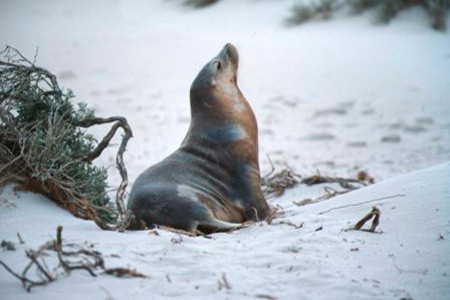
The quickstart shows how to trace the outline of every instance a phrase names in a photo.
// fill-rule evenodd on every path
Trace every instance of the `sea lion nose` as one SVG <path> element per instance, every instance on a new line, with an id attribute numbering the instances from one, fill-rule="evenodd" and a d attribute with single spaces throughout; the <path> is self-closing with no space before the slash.
<path id="1" fill-rule="evenodd" d="M 232 48 L 236 48 L 235 47 L 232 43 L 228 43 L 223 47 L 228 50 L 228 49 Z"/>
<path id="2" fill-rule="evenodd" d="M 232 44 L 231 43 L 227 43 L 224 47 L 222 51 L 222 52 L 228 56 L 228 58 L 233 62 L 231 63 L 237 64 L 239 59 L 238 54 L 237 48 Z"/>

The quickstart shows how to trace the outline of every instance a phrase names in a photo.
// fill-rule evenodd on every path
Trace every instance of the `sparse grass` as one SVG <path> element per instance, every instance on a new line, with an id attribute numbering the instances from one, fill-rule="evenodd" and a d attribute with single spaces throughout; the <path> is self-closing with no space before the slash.
<path id="1" fill-rule="evenodd" d="M 367 10 L 372 8 L 377 5 L 380 1 L 378 0 L 351 0 L 349 1 L 349 5 L 351 8 L 351 12 L 357 14 L 365 12 Z"/>
<path id="2" fill-rule="evenodd" d="M 428 11 L 430 16 L 430 21 L 432 28 L 437 29 L 435 30 L 445 31 L 446 29 L 446 19 L 450 6 L 450 1 L 448 0 L 436 0 L 432 1 L 427 1 L 429 2 L 427 6 Z"/>
<path id="3" fill-rule="evenodd" d="M 314 19 L 322 20 L 326 20 L 330 18 L 334 10 L 337 9 L 336 0 L 320 0 L 320 1 L 307 4 L 301 3 L 294 5 L 291 10 L 292 10 L 291 16 L 286 20 L 286 25 L 298 25 Z"/>
<path id="4" fill-rule="evenodd" d="M 407 7 L 408 7 L 407 2 L 408 1 L 387 0 L 383 0 L 385 1 L 380 1 L 379 5 L 377 9 L 376 19 L 378 22 L 387 24 L 388 23 L 395 17 L 397 16 L 399 12 Z"/>
<path id="5" fill-rule="evenodd" d="M 431 27 L 437 30 L 444 31 L 446 28 L 446 19 L 449 13 L 450 0 L 345 0 L 341 1 L 335 0 L 318 0 L 307 2 L 302 1 L 295 5 L 291 9 L 291 16 L 286 20 L 286 24 L 291 26 L 295 25 L 299 25 L 311 20 L 326 20 L 330 18 L 334 12 L 343 8 L 349 7 L 351 13 L 356 14 L 362 13 L 371 9 L 375 9 L 375 20 L 377 23 L 386 24 L 392 21 L 400 12 L 413 6 L 422 6 L 428 13 L 430 20 Z"/>

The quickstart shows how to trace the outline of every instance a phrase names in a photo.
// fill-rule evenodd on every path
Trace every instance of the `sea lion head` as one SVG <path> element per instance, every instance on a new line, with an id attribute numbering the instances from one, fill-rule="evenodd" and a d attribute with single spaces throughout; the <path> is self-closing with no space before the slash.
<path id="1" fill-rule="evenodd" d="M 237 73 L 239 61 L 238 51 L 235 46 L 230 43 L 227 43 L 217 56 L 216 56 L 204 66 L 193 82 L 190 90 L 191 102 L 194 100 L 197 107 L 199 103 L 203 106 L 209 107 L 214 105 L 213 101 L 219 99 L 235 98 L 242 95 L 237 85 Z"/>

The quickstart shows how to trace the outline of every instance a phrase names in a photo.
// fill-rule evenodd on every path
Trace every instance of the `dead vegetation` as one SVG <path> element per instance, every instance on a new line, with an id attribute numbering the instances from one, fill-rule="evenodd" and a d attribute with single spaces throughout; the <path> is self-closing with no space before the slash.
<path id="1" fill-rule="evenodd" d="M 104 274 L 110 275 L 121 278 L 126 277 L 132 277 L 147 278 L 147 276 L 132 269 L 123 267 L 107 268 L 106 269 L 103 254 L 93 248 L 93 245 L 81 245 L 73 243 L 63 243 L 62 234 L 63 226 L 58 226 L 56 235 L 56 239 L 47 242 L 36 250 L 26 250 L 25 253 L 29 261 L 26 266 L 20 274 L 12 270 L 7 264 L 0 260 L 0 265 L 13 276 L 20 280 L 24 289 L 30 292 L 33 287 L 45 285 L 55 281 L 61 277 L 70 275 L 71 272 L 77 270 L 83 270 L 95 277 Z M 38 273 L 37 279 L 31 277 L 29 274 L 33 269 Z M 54 265 L 50 269 L 51 264 L 47 263 L 53 258 Z"/>
<path id="2" fill-rule="evenodd" d="M 450 6 L 448 0 L 347 0 L 343 1 L 339 0 L 316 0 L 312 1 L 298 1 L 291 9 L 291 13 L 290 17 L 286 19 L 285 23 L 290 26 L 299 25 L 309 21 L 318 20 L 328 20 L 339 11 L 348 11 L 352 14 L 360 14 L 370 10 L 374 10 L 374 22 L 382 24 L 388 24 L 402 12 L 413 7 L 423 7 L 428 16 L 431 27 L 436 30 L 442 31 L 446 31 L 446 20 L 448 16 Z"/>
<path id="3" fill-rule="evenodd" d="M 295 172 L 292 168 L 287 165 L 279 171 L 276 171 L 269 157 L 269 161 L 271 165 L 271 171 L 266 175 L 261 178 L 261 184 L 264 195 L 268 198 L 280 197 L 284 194 L 286 190 L 301 184 L 308 186 L 323 184 L 337 184 L 343 189 L 339 190 L 332 187 L 326 186 L 324 188 L 324 194 L 314 199 L 304 199 L 300 201 L 294 201 L 294 204 L 300 206 L 317 202 L 329 199 L 335 196 L 343 194 L 373 183 L 375 182 L 374 178 L 364 171 L 358 172 L 356 178 L 347 178 L 327 176 L 321 175 L 319 171 L 315 175 L 307 176 L 305 177 Z M 274 219 L 270 215 L 268 219 Z"/>
<path id="4" fill-rule="evenodd" d="M 225 290 L 230 290 L 232 289 L 231 285 L 228 280 L 225 273 L 222 273 L 222 275 L 220 279 L 218 281 L 218 290 L 227 289 Z"/>
<path id="5" fill-rule="evenodd" d="M 276 172 L 272 164 L 272 170 L 265 176 L 261 178 L 261 184 L 263 193 L 265 194 L 267 198 L 278 197 L 282 196 L 284 194 L 285 190 L 294 187 L 300 183 L 301 176 L 297 174 L 288 166 L 280 171 Z"/>
<path id="6" fill-rule="evenodd" d="M 301 3 L 294 5 L 291 9 L 291 15 L 286 21 L 286 25 L 292 26 L 302 24 L 308 21 L 313 20 L 327 20 L 331 18 L 333 11 L 337 10 L 340 6 L 333 0 L 321 0 L 319 1 L 311 2 L 307 4 Z"/>
<path id="7" fill-rule="evenodd" d="M 127 144 L 132 135 L 131 129 L 126 119 L 119 116 L 104 118 L 95 117 L 94 112 L 81 103 L 77 109 L 70 100 L 75 96 L 70 90 L 64 90 L 59 86 L 56 76 L 47 70 L 35 65 L 36 56 L 33 61 L 26 58 L 15 48 L 8 46 L 0 53 L 0 186 L 10 182 L 19 184 L 20 188 L 43 194 L 53 200 L 76 216 L 85 219 L 92 219 L 101 229 L 116 230 L 127 229 L 132 220 L 124 205 L 124 196 L 128 181 L 127 171 L 123 159 Z M 115 206 L 110 204 L 106 189 L 106 169 L 94 166 L 93 161 L 98 158 L 109 145 L 119 129 L 124 131 L 116 156 L 116 166 L 122 179 L 116 193 Z M 110 130 L 99 142 L 85 132 L 85 128 L 103 124 L 112 124 Z"/>
<path id="8" fill-rule="evenodd" d="M 371 211 L 356 223 L 351 229 L 354 230 L 358 230 L 370 232 L 375 233 L 376 228 L 379 224 L 380 217 L 381 213 L 379 209 L 378 208 L 374 206 Z M 372 222 L 371 227 L 368 229 L 361 229 L 368 220 L 373 219 Z"/>
<path id="9" fill-rule="evenodd" d="M 316 175 L 307 176 L 303 176 L 297 173 L 290 167 L 286 163 L 284 168 L 279 171 L 276 171 L 269 157 L 271 168 L 270 172 L 261 179 L 262 190 L 267 198 L 281 197 L 287 189 L 300 185 L 311 186 L 325 184 L 333 184 L 338 185 L 340 189 L 329 186 L 323 186 L 324 194 L 314 198 L 308 198 L 301 200 L 293 201 L 293 204 L 300 206 L 316 203 L 335 197 L 374 183 L 375 179 L 365 171 L 359 171 L 355 178 L 348 178 L 328 176 L 321 175 L 318 170 Z M 295 229 L 299 229 L 303 227 L 303 223 L 297 224 L 284 220 L 274 223 L 274 220 L 285 215 L 284 209 L 278 204 L 271 208 L 271 212 L 265 221 L 270 225 L 288 225 Z"/>

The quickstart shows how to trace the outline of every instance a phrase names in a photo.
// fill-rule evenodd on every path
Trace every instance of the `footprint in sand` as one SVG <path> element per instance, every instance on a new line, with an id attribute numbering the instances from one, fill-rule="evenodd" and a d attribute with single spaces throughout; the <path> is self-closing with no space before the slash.
<path id="1" fill-rule="evenodd" d="M 353 108 L 353 107 L 355 103 L 355 101 L 346 101 L 338 103 L 338 105 L 340 108 L 349 109 Z"/>
<path id="2" fill-rule="evenodd" d="M 361 114 L 366 115 L 371 115 L 375 113 L 375 110 L 371 108 L 367 108 L 369 109 L 365 109 L 361 111 Z"/>
<path id="3" fill-rule="evenodd" d="M 417 124 L 426 125 L 430 125 L 434 124 L 434 122 L 433 118 L 429 117 L 419 117 L 415 119 L 415 121 Z"/>
<path id="4" fill-rule="evenodd" d="M 327 122 L 323 122 L 325 123 L 320 123 L 315 126 L 317 128 L 331 128 L 335 126 L 333 123 Z"/>
<path id="5" fill-rule="evenodd" d="M 427 131 L 427 128 L 424 127 L 420 125 L 408 125 L 403 128 L 404 131 L 408 133 L 412 133 L 414 134 L 421 133 Z"/>
<path id="6" fill-rule="evenodd" d="M 305 137 L 306 140 L 315 141 L 325 141 L 334 140 L 335 138 L 336 137 L 332 134 L 328 133 L 313 133 L 315 134 L 311 134 Z"/>
<path id="7" fill-rule="evenodd" d="M 401 141 L 401 137 L 399 135 L 393 134 L 392 135 L 388 135 L 384 136 L 381 138 L 381 142 L 386 143 L 399 143 Z"/>
<path id="8" fill-rule="evenodd" d="M 278 104 L 281 106 L 286 106 L 290 108 L 293 108 L 297 106 L 298 102 L 300 102 L 301 101 L 297 98 L 288 99 L 283 96 L 277 96 L 270 98 L 268 102 L 272 104 Z"/>
<path id="9" fill-rule="evenodd" d="M 272 129 L 267 129 L 268 128 L 264 129 L 261 129 L 260 132 L 261 135 L 273 135 L 274 133 Z"/>
<path id="10" fill-rule="evenodd" d="M 315 118 L 327 116 L 333 116 L 331 115 L 338 116 L 342 116 L 347 114 L 347 110 L 343 108 L 327 108 L 329 109 L 325 109 L 316 111 L 314 115 L 313 114 L 313 118 Z"/>
<path id="11" fill-rule="evenodd" d="M 356 148 L 360 148 L 367 147 L 367 143 L 364 141 L 350 141 L 352 142 L 348 142 L 347 145 L 349 147 Z"/>
<path id="12" fill-rule="evenodd" d="M 58 78 L 64 80 L 68 80 L 75 79 L 77 77 L 75 73 L 73 71 L 69 70 L 66 70 L 59 72 L 57 75 Z"/>
<path id="13" fill-rule="evenodd" d="M 400 122 L 395 122 L 397 123 L 392 123 L 387 125 L 387 128 L 394 130 L 402 129 L 404 126 L 404 124 Z"/>
<path id="14" fill-rule="evenodd" d="M 111 88 L 107 90 L 106 89 L 106 93 L 110 95 L 121 95 L 129 91 L 131 89 L 127 86 L 121 86 L 123 87 Z"/>

